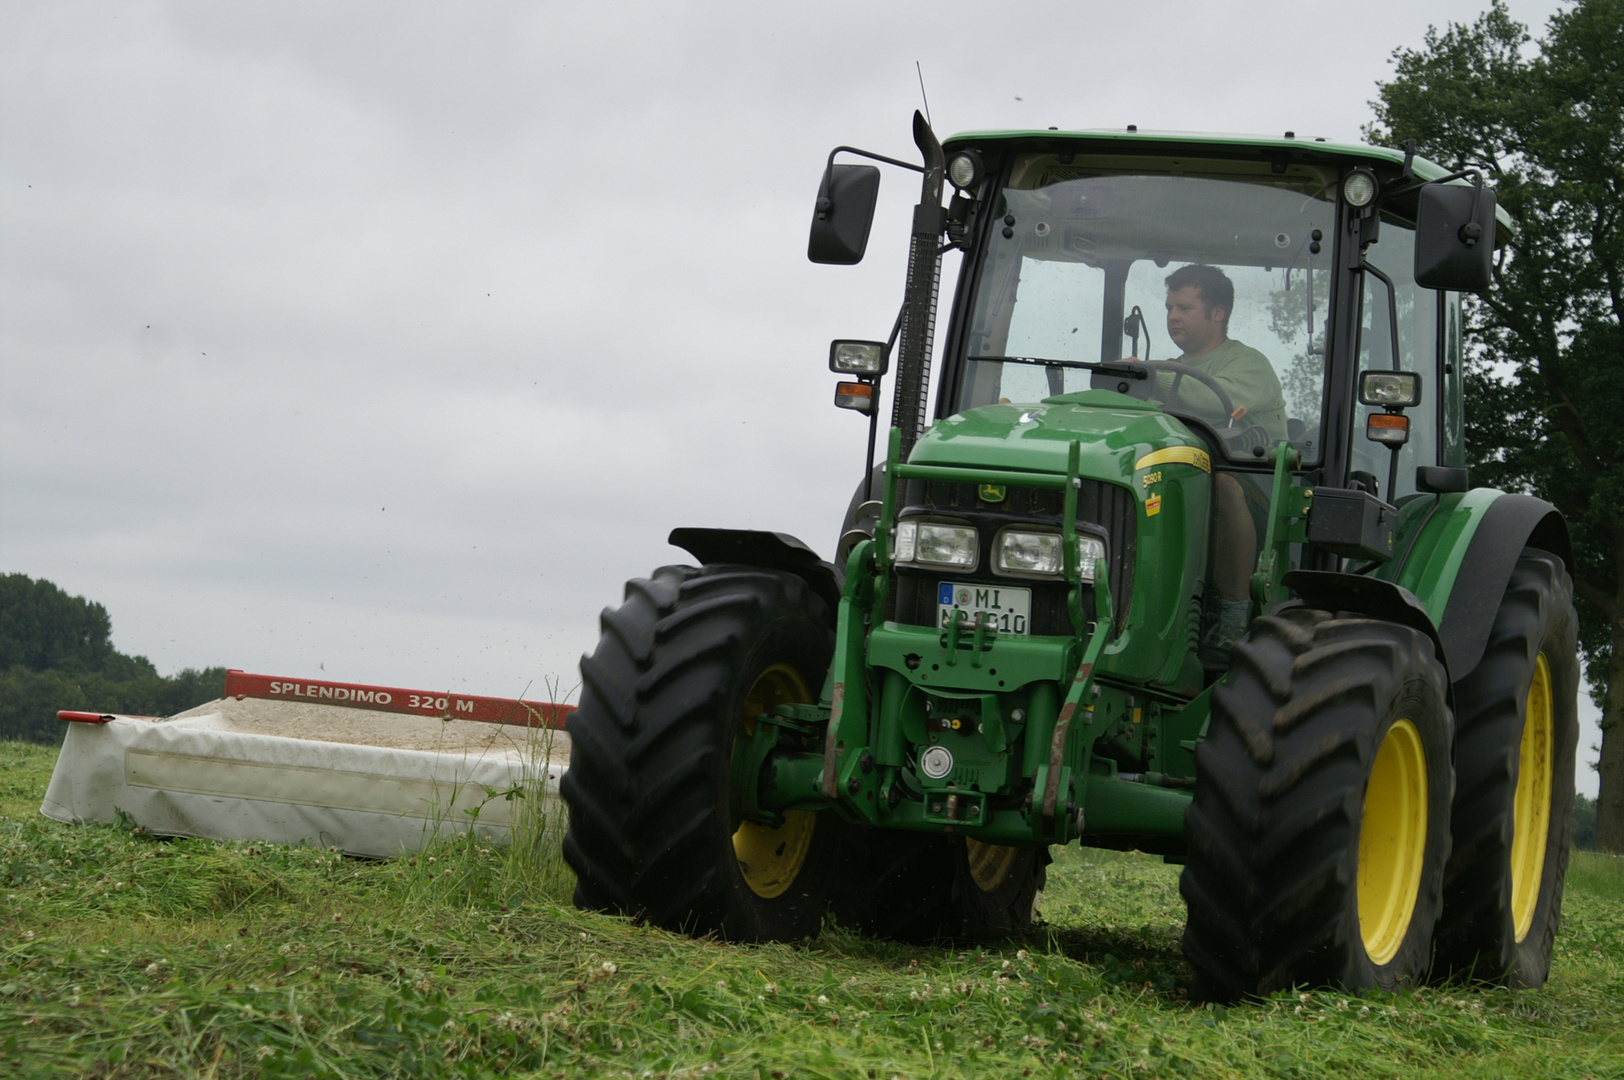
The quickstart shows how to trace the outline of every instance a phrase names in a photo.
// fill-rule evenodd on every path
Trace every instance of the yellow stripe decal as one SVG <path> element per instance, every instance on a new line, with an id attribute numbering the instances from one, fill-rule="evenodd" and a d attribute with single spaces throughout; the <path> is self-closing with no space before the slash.
<path id="1" fill-rule="evenodd" d="M 1160 465 L 1173 463 L 1188 464 L 1210 473 L 1211 469 L 1209 454 L 1204 450 L 1192 447 L 1177 446 L 1162 449 L 1151 453 L 1137 460 L 1134 467 L 1135 471 Z"/>

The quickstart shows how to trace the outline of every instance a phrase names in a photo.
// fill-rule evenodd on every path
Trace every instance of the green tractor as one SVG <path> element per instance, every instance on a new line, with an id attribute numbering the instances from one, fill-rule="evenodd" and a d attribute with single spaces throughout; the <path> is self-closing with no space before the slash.
<path id="1" fill-rule="evenodd" d="M 787 534 L 683 527 L 670 538 L 698 560 L 631 581 L 587 657 L 564 786 L 577 905 L 738 941 L 814 936 L 831 910 L 843 926 L 907 941 L 989 939 L 1028 926 L 1053 844 L 1140 850 L 1180 865 L 1195 995 L 1223 1001 L 1299 985 L 1394 988 L 1433 974 L 1532 988 L 1547 978 L 1569 850 L 1578 675 L 1567 525 L 1545 501 L 1471 486 L 1464 466 L 1462 292 L 1485 289 L 1508 222 L 1476 171 L 1453 172 L 1405 152 L 1312 139 L 1058 130 L 963 134 L 941 143 L 916 113 L 918 165 L 841 146 L 824 168 L 808 249 L 814 262 L 857 263 L 867 244 L 881 170 L 852 156 L 921 173 L 903 305 L 889 341 L 835 341 L 836 403 L 868 414 L 870 458 L 831 564 Z M 959 262 L 933 410 L 928 399 L 939 276 L 947 251 Z M 877 394 L 897 356 L 885 461 L 875 466 Z"/>

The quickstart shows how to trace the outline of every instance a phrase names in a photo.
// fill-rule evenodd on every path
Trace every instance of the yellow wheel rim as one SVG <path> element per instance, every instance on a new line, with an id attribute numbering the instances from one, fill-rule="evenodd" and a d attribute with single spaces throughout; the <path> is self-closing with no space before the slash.
<path id="1" fill-rule="evenodd" d="M 769 900 L 781 895 L 793 884 L 803 866 L 816 829 L 816 812 L 789 810 L 784 813 L 785 822 L 776 828 L 751 822 L 742 822 L 731 838 L 741 877 L 756 895 Z M 810 702 L 811 698 L 804 681 L 794 669 L 784 664 L 776 664 L 762 672 L 747 695 L 736 721 L 747 732 L 753 732 L 757 716 L 781 704 Z"/>
<path id="2" fill-rule="evenodd" d="M 1388 964 L 1397 953 L 1407 934 L 1418 894 L 1427 839 L 1428 791 L 1425 756 L 1419 731 L 1411 721 L 1402 718 L 1391 725 L 1379 749 L 1367 785 L 1360 829 L 1357 887 L 1360 933 L 1368 956 L 1377 966 Z"/>
<path id="3" fill-rule="evenodd" d="M 1539 898 L 1549 832 L 1554 740 L 1554 721 L 1549 666 L 1545 654 L 1539 653 L 1527 698 L 1520 750 L 1519 773 L 1514 799 L 1514 832 L 1511 853 L 1512 908 L 1516 941 L 1522 942 L 1531 928 Z"/>
<path id="4" fill-rule="evenodd" d="M 982 843 L 970 838 L 966 838 L 967 857 L 971 878 L 982 892 L 991 892 L 1005 881 L 1018 853 L 1015 847 Z"/>

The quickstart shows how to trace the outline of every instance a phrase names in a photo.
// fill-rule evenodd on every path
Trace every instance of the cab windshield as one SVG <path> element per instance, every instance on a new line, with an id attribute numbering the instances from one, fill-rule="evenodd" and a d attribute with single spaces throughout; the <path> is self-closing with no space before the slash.
<path id="1" fill-rule="evenodd" d="M 1305 462 L 1318 460 L 1337 176 L 1334 169 L 1296 164 L 1279 173 L 1270 163 L 1031 154 L 1015 161 L 979 271 L 954 411 L 997 402 L 1024 403 L 1091 387 L 1092 372 L 1076 365 L 1130 358 L 1181 365 L 1151 369 L 1141 385 L 1169 412 L 1201 420 L 1219 435 L 1219 448 L 1236 459 L 1251 459 L 1253 448 L 1287 438 L 1304 452 Z M 1232 289 L 1227 312 L 1221 300 Z"/>

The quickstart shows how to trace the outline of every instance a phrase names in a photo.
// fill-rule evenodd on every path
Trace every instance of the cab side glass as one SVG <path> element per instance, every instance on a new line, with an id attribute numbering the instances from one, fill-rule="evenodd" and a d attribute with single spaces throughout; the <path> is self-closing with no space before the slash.
<path id="1" fill-rule="evenodd" d="M 1420 189 L 1418 197 L 1414 278 L 1422 288 L 1482 293 L 1492 283 L 1492 259 L 1495 242 L 1495 196 L 1491 189 L 1464 185 L 1430 184 Z"/>
<path id="2" fill-rule="evenodd" d="M 834 264 L 856 264 L 863 258 L 871 227 L 879 189 L 880 171 L 876 166 L 836 164 L 826 171 L 820 186 L 809 238 L 808 257 L 813 263 Z"/>

